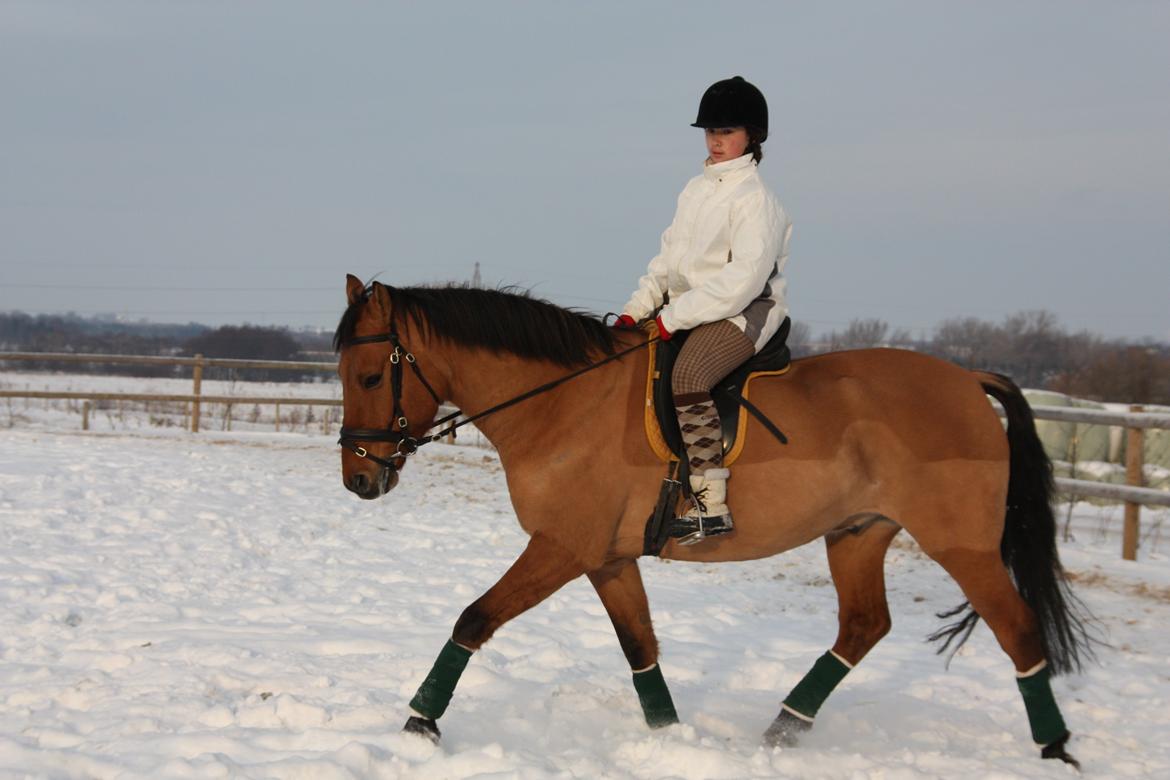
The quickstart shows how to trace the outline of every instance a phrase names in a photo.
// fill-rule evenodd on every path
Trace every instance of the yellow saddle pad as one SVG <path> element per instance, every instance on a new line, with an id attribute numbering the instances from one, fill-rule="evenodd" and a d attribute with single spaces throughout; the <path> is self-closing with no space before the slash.
<path id="1" fill-rule="evenodd" d="M 654 341 L 649 346 L 649 355 L 645 394 L 644 424 L 647 440 L 653 452 L 664 464 L 677 459 L 671 451 L 662 433 L 654 400 L 654 382 L 658 375 L 656 364 L 658 343 Z M 730 448 L 724 452 L 723 461 L 724 466 L 731 466 L 745 447 L 748 416 L 739 404 L 734 404 L 738 417 Z M 787 373 L 791 367 L 790 363 L 780 370 L 752 372 L 746 376 L 740 396 L 750 401 L 750 391 L 753 380 L 760 377 L 779 376 Z M 675 414 L 672 408 L 668 413 Z"/>

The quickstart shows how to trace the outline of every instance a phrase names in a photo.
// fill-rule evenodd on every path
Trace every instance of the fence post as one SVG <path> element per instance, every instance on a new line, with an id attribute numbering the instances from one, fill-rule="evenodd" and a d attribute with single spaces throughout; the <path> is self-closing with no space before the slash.
<path id="1" fill-rule="evenodd" d="M 201 408 L 199 397 L 201 393 L 201 384 L 203 368 L 203 358 L 202 354 L 196 354 L 194 357 L 196 361 L 193 368 L 193 394 L 196 398 L 192 403 L 191 428 L 191 432 L 196 433 L 199 431 Z"/>
<path id="2" fill-rule="evenodd" d="M 1126 484 L 1130 486 L 1142 487 L 1144 482 L 1143 475 L 1143 429 L 1130 427 L 1127 431 L 1126 452 Z M 1126 500 L 1125 507 L 1122 556 L 1124 560 L 1135 561 L 1140 529 L 1140 504 Z M 1142 412 L 1145 408 L 1140 405 L 1131 405 L 1130 412 Z"/>
<path id="3" fill-rule="evenodd" d="M 89 431 L 89 417 L 91 405 L 90 401 L 86 400 L 83 404 L 82 411 L 82 431 Z"/>
<path id="4" fill-rule="evenodd" d="M 276 402 L 275 407 L 275 431 L 278 432 L 280 431 L 280 404 Z"/>

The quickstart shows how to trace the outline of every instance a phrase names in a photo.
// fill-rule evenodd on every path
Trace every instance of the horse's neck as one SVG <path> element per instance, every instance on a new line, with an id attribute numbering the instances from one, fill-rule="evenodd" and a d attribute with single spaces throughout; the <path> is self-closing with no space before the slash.
<path id="1" fill-rule="evenodd" d="M 535 388 L 573 373 L 576 369 L 507 354 L 497 354 L 484 350 L 465 348 L 451 348 L 449 357 L 451 373 L 450 400 L 467 416 L 472 416 L 513 399 Z M 549 427 L 550 415 L 563 415 L 570 405 L 576 414 L 589 414 L 591 405 L 599 402 L 596 389 L 590 390 L 594 371 L 584 375 L 478 420 L 474 424 L 493 445 L 501 451 L 513 442 L 538 437 Z"/>

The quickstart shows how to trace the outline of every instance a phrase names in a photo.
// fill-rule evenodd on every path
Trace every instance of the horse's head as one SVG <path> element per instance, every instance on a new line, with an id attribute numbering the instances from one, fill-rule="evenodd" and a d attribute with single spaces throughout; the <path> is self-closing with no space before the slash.
<path id="1" fill-rule="evenodd" d="M 432 422 L 439 405 L 439 399 L 420 373 L 414 356 L 402 341 L 408 322 L 396 322 L 389 289 L 376 281 L 367 286 L 352 275 L 347 275 L 348 306 L 335 334 L 334 345 L 340 354 L 338 370 L 343 390 L 343 416 L 340 443 L 342 447 L 342 474 L 345 487 L 365 499 L 378 498 L 396 486 L 399 472 Z"/>

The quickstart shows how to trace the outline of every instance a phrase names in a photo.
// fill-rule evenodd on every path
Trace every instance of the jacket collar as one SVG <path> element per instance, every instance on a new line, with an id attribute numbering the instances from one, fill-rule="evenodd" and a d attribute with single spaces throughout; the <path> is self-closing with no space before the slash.
<path id="1" fill-rule="evenodd" d="M 712 181 L 720 181 L 729 174 L 755 168 L 755 162 L 751 154 L 746 154 L 737 158 L 714 164 L 706 164 L 703 170 L 704 177 Z"/>

